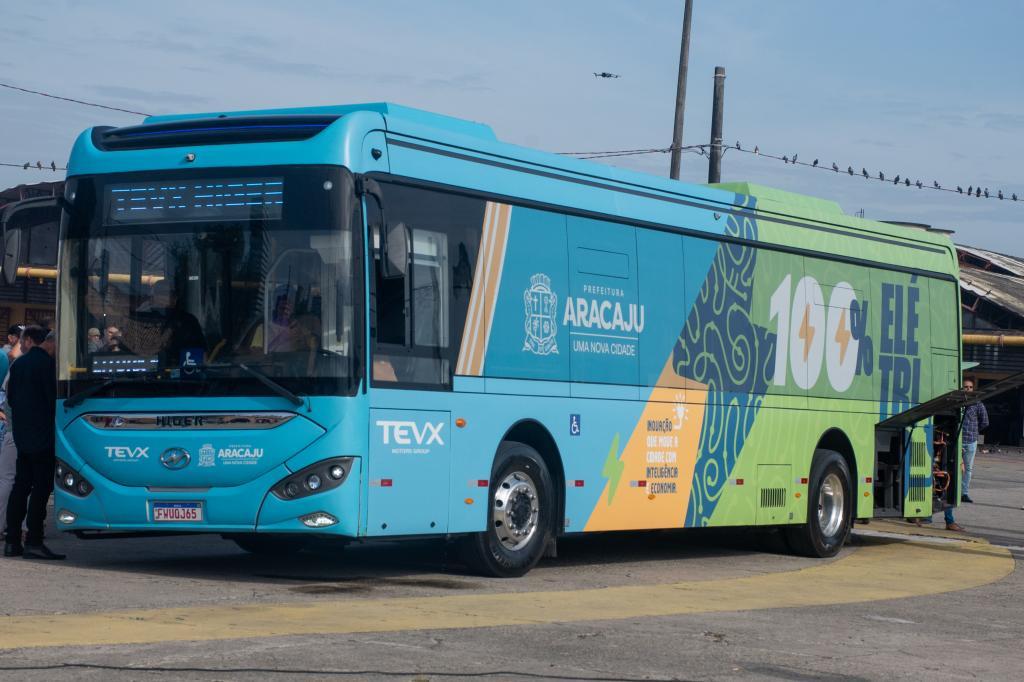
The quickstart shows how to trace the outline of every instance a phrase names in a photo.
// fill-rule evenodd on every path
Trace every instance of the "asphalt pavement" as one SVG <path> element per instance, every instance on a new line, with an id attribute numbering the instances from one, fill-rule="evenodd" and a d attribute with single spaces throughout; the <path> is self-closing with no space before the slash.
<path id="1" fill-rule="evenodd" d="M 1 560 L 0 676 L 15 679 L 403 679 L 407 680 L 488 679 L 624 680 L 717 679 L 1018 679 L 1023 663 L 1022 575 L 1014 566 L 1024 553 L 1024 456 L 981 454 L 971 494 L 977 502 L 956 510 L 970 537 L 944 531 L 940 520 L 921 530 L 904 523 L 859 524 L 854 539 L 834 560 L 819 561 L 790 556 L 770 532 L 701 531 L 607 534 L 561 541 L 558 558 L 548 559 L 521 580 L 491 580 L 468 574 L 444 542 L 378 543 L 341 547 L 326 545 L 296 556 L 255 557 L 214 536 L 82 541 L 68 536 L 52 537 L 51 546 L 70 555 L 65 563 Z"/>

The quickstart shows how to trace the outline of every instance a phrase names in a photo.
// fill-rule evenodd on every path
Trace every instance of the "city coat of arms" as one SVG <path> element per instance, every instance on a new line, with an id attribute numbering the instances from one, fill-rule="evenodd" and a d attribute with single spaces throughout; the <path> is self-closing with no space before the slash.
<path id="1" fill-rule="evenodd" d="M 546 274 L 538 273 L 531 277 L 531 287 L 524 292 L 525 321 L 525 330 L 526 336 L 523 350 L 532 352 L 539 355 L 557 354 L 557 295 L 551 290 L 550 279 Z"/>

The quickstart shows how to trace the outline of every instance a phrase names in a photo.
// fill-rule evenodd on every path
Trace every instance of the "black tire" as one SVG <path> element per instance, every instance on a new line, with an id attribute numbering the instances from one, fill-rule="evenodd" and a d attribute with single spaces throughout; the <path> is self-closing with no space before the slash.
<path id="1" fill-rule="evenodd" d="M 239 548 L 249 553 L 264 556 L 286 556 L 300 552 L 309 545 L 309 539 L 301 536 L 268 534 L 248 534 L 246 535 L 234 535 L 229 538 L 237 544 Z"/>
<path id="2" fill-rule="evenodd" d="M 852 522 L 854 500 L 850 473 L 845 459 L 836 451 L 820 449 L 815 451 L 812 463 L 807 498 L 808 509 L 806 524 L 784 528 L 784 536 L 792 552 L 800 555 L 817 558 L 827 558 L 837 554 L 849 536 Z M 841 505 L 835 502 L 836 483 L 842 494 Z M 834 509 L 842 515 L 837 523 L 828 509 Z M 825 505 L 824 519 L 818 511 L 824 500 Z M 828 485 L 824 497 L 821 491 L 827 480 Z M 831 497 L 833 504 L 826 502 Z"/>
<path id="3" fill-rule="evenodd" d="M 492 469 L 491 482 L 488 493 L 487 530 L 463 538 L 461 545 L 462 558 L 471 568 L 483 575 L 502 578 L 519 577 L 528 572 L 540 559 L 551 536 L 553 514 L 556 504 L 551 477 L 546 465 L 537 451 L 524 443 L 505 441 L 499 446 Z M 532 501 L 528 495 L 528 488 L 534 492 L 537 516 L 532 524 L 526 519 L 533 518 Z M 506 511 L 502 511 L 505 504 L 501 497 L 511 494 Z M 517 541 L 515 532 L 521 532 L 526 536 Z M 516 548 L 509 545 L 517 542 L 522 544 Z M 504 524 L 501 517 L 508 519 L 510 523 Z M 527 528 L 533 531 L 527 535 Z"/>

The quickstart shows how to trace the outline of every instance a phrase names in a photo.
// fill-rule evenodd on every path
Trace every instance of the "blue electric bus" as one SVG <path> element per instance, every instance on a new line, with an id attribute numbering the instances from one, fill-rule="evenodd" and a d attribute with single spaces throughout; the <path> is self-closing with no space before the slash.
<path id="1" fill-rule="evenodd" d="M 90 128 L 79 137 L 70 157 L 60 234 L 57 516 L 59 527 L 79 534 L 217 532 L 249 551 L 296 551 L 316 535 L 356 538 L 435 536 L 457 540 L 470 564 L 489 575 L 519 575 L 530 569 L 557 535 L 589 531 L 749 525 L 780 526 L 795 551 L 820 557 L 838 552 L 854 518 L 926 515 L 958 490 L 954 428 L 936 422 L 879 435 L 875 424 L 958 385 L 960 350 L 956 253 L 946 237 L 845 216 L 834 203 L 750 185 L 689 185 L 504 144 L 484 125 L 386 103 L 282 110 L 148 117 L 141 126 Z M 945 489 L 933 484 L 933 462 L 947 472 Z"/>

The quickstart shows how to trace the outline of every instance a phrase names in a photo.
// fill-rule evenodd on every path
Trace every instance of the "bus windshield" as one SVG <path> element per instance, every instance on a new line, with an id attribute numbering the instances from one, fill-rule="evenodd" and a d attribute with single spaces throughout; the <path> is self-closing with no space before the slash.
<path id="1" fill-rule="evenodd" d="M 341 168 L 303 166 L 105 175 L 70 179 L 65 193 L 70 202 L 62 223 L 59 378 L 62 398 L 87 390 L 99 396 L 268 395 L 268 382 L 300 395 L 342 395 L 354 392 L 359 373 L 358 212 L 351 173 Z"/>

